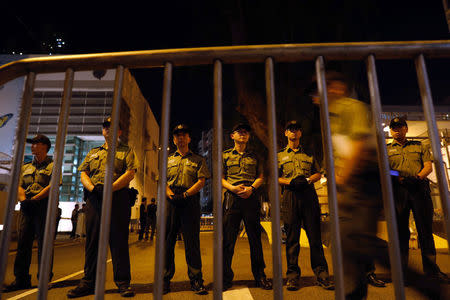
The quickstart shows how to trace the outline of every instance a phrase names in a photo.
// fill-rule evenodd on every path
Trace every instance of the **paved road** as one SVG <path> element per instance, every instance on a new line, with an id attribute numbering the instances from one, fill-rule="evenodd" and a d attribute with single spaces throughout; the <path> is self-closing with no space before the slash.
<path id="1" fill-rule="evenodd" d="M 84 259 L 84 241 L 59 240 L 55 250 L 54 273 L 54 280 L 63 280 L 54 284 L 54 288 L 49 290 L 48 299 L 65 299 L 66 292 L 77 284 L 82 275 Z M 135 299 L 152 299 L 154 258 L 154 242 L 137 242 L 137 235 L 133 233 L 130 237 L 130 248 L 132 271 L 132 283 L 137 293 Z M 254 287 L 250 264 L 248 243 L 246 238 L 238 238 L 233 264 L 233 268 L 235 272 L 235 284 L 231 290 L 224 293 L 224 300 L 241 299 L 272 299 L 272 291 L 265 291 Z M 335 294 L 331 291 L 326 291 L 314 285 L 314 279 L 309 260 L 309 248 L 301 248 L 300 266 L 302 270 L 302 288 L 296 292 L 291 292 L 284 290 L 285 299 L 333 299 Z M 184 242 L 177 242 L 176 251 L 176 273 L 172 285 L 172 292 L 165 296 L 164 299 L 204 299 L 212 299 L 212 293 L 206 296 L 197 296 L 190 291 L 184 254 Z M 201 233 L 201 247 L 205 284 L 212 289 L 213 251 L 212 232 Z M 369 287 L 369 300 L 379 299 L 383 300 L 394 299 L 392 283 L 385 288 L 377 288 Z M 112 266 L 109 262 L 106 283 L 106 299 L 122 299 L 117 292 L 112 276 Z M 32 290 L 20 291 L 4 294 L 3 299 L 36 299 L 36 289 Z M 266 273 L 268 277 L 272 277 L 271 248 L 265 235 L 263 239 L 264 254 L 267 266 Z M 450 273 L 450 262 L 448 254 L 443 250 L 438 250 L 438 262 L 444 272 Z M 12 268 L 14 257 L 13 251 L 9 256 L 6 278 L 7 284 L 13 280 Z M 31 270 L 33 285 L 37 286 L 36 273 L 37 265 L 36 252 L 34 252 Z M 413 249 L 410 263 L 420 265 L 420 252 Z M 410 288 L 406 288 L 407 299 L 424 299 Z M 332 273 L 330 249 L 325 249 L 326 257 Z M 376 272 L 381 276 L 388 277 L 386 270 L 379 267 Z M 283 268 L 285 268 L 284 246 L 283 248 Z M 93 295 L 79 299 L 94 299 Z"/>

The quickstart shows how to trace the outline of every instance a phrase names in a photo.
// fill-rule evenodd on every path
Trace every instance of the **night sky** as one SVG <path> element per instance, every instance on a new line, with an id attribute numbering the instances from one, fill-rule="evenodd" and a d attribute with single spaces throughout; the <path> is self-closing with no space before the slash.
<path id="1" fill-rule="evenodd" d="M 28 54 L 49 53 L 48 45 L 58 36 L 66 43 L 63 49 L 53 52 L 66 54 L 211 46 L 221 46 L 239 44 L 301 43 L 318 42 L 437 40 L 450 39 L 443 8 L 442 0 L 414 1 L 401 0 L 397 1 L 355 0 L 278 1 L 274 0 L 246 1 L 234 0 L 222 1 L 176 1 L 127 1 L 107 6 L 95 5 L 95 1 L 63 3 L 53 6 L 39 2 L 28 4 L 17 2 L 2 6 L 0 52 L 5 54 L 14 52 Z M 212 113 L 212 67 L 175 68 L 174 72 L 171 123 L 186 122 L 197 131 L 211 127 Z M 413 61 L 390 61 L 377 64 L 383 104 L 420 104 Z M 163 71 L 155 70 L 132 70 L 158 121 L 159 121 Z M 439 104 L 450 104 L 450 67 L 449 60 L 427 62 L 435 101 Z M 236 95 L 232 66 L 224 66 L 224 107 L 225 119 L 239 117 L 235 111 Z M 244 27 L 239 40 L 232 34 L 231 23 L 239 16 Z M 294 72 L 295 76 L 304 76 L 308 73 Z M 264 89 L 263 81 L 260 88 Z"/>

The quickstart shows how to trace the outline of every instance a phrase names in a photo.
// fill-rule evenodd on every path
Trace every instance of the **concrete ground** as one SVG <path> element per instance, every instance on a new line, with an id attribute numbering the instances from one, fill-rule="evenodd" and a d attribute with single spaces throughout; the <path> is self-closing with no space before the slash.
<path id="1" fill-rule="evenodd" d="M 48 299 L 65 299 L 67 291 L 75 286 L 83 275 L 84 253 L 84 241 L 81 239 L 75 240 L 59 237 L 55 247 L 54 272 L 54 280 L 59 282 L 54 283 L 48 294 Z M 223 299 L 227 300 L 238 299 L 273 299 L 272 291 L 266 291 L 255 287 L 250 266 L 250 253 L 247 238 L 238 238 L 233 263 L 233 269 L 235 273 L 235 279 L 233 288 L 223 294 Z M 132 285 L 137 293 L 135 299 L 152 299 L 154 271 L 154 242 L 137 242 L 137 234 L 133 233 L 130 236 L 130 249 L 132 272 Z M 309 260 L 309 248 L 302 248 L 299 261 L 302 270 L 301 289 L 295 292 L 287 291 L 284 287 L 284 299 L 334 299 L 334 292 L 324 290 L 314 284 L 314 279 Z M 176 246 L 176 272 L 171 286 L 172 292 L 164 296 L 164 299 L 213 299 L 212 291 L 206 296 L 199 296 L 190 291 L 184 254 L 184 244 L 181 240 Z M 201 248 L 205 285 L 212 290 L 213 270 L 213 232 L 201 232 Z M 392 284 L 388 284 L 387 288 L 379 288 L 369 287 L 369 300 L 377 299 L 384 300 L 395 299 Z M 112 266 L 109 260 L 107 267 L 106 290 L 105 299 L 121 299 L 114 284 L 112 276 Z M 37 295 L 37 289 L 4 293 L 3 299 L 35 299 Z M 271 247 L 265 234 L 263 240 L 264 254 L 267 267 L 266 271 L 267 277 L 272 277 Z M 437 261 L 444 273 L 450 274 L 450 263 L 449 256 L 446 250 L 438 250 Z M 15 254 L 13 250 L 8 257 L 8 267 L 5 280 L 6 284 L 13 281 L 13 265 Z M 411 250 L 410 264 L 420 267 L 421 263 L 419 250 Z M 33 276 L 32 282 L 35 287 L 38 283 L 36 277 L 37 261 L 35 249 L 30 272 Z M 408 286 L 406 290 L 406 299 L 426 299 Z M 387 270 L 377 266 L 378 277 L 389 278 Z M 331 253 L 329 249 L 325 249 L 325 254 L 332 274 Z M 284 247 L 282 246 L 282 261 L 284 272 L 286 267 Z M 94 296 L 87 296 L 79 299 L 94 299 Z"/>

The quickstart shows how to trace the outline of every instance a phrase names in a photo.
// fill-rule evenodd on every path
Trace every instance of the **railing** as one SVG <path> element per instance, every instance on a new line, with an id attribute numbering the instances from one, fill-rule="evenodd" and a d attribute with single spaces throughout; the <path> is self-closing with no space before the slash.
<path id="1" fill-rule="evenodd" d="M 95 299 L 104 299 L 106 256 L 111 206 L 113 158 L 115 154 L 123 76 L 125 68 L 164 68 L 161 131 L 161 154 L 159 163 L 158 212 L 154 289 L 154 299 L 162 299 L 163 275 L 166 197 L 166 170 L 168 153 L 171 87 L 173 67 L 201 65 L 214 65 L 214 129 L 213 162 L 214 236 L 214 299 L 222 299 L 222 232 L 221 187 L 222 167 L 221 163 L 222 145 L 222 64 L 265 63 L 268 123 L 270 145 L 269 150 L 269 192 L 272 210 L 272 247 L 274 286 L 273 299 L 283 299 L 282 285 L 280 217 L 276 154 L 277 149 L 276 134 L 274 63 L 306 61 L 315 61 L 321 107 L 321 117 L 327 173 L 334 174 L 332 149 L 325 76 L 324 60 L 366 60 L 372 112 L 376 125 L 379 164 L 381 172 L 382 191 L 389 234 L 389 251 L 396 299 L 405 299 L 391 184 L 383 130 L 379 120 L 381 105 L 376 72 L 375 59 L 411 59 L 415 61 L 419 85 L 432 146 L 441 199 L 445 217 L 447 236 L 450 232 L 448 184 L 445 175 L 431 93 L 424 58 L 450 58 L 450 41 L 419 41 L 415 42 L 388 42 L 321 44 L 299 44 L 197 48 L 45 57 L 20 60 L 0 67 L 0 85 L 21 76 L 27 76 L 20 113 L 10 179 L 4 231 L 1 237 L 0 282 L 4 280 L 11 228 L 11 219 L 17 196 L 17 190 L 31 110 L 31 105 L 36 74 L 43 73 L 66 72 L 63 98 L 56 141 L 53 172 L 48 209 L 40 277 L 38 299 L 46 299 L 48 290 L 47 280 L 50 268 L 56 214 L 58 179 L 60 175 L 64 143 L 66 134 L 74 71 L 116 68 L 114 99 L 112 111 L 112 142 L 108 151 L 98 256 Z M 334 176 L 329 176 L 327 183 L 331 223 L 333 268 L 336 282 L 335 299 L 344 299 L 342 255 L 339 232 L 338 211 Z"/>

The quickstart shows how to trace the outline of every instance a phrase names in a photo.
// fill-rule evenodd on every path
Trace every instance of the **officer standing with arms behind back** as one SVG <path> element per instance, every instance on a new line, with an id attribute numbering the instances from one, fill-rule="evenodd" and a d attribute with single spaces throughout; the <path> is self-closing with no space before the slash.
<path id="1" fill-rule="evenodd" d="M 324 254 L 321 237 L 320 220 L 320 208 L 318 198 L 313 184 L 321 178 L 320 168 L 316 160 L 310 155 L 304 152 L 300 145 L 301 130 L 300 125 L 297 121 L 291 121 L 286 125 L 285 134 L 288 140 L 288 146 L 278 153 L 278 163 L 280 176 L 279 181 L 283 188 L 282 212 L 282 216 L 287 234 L 286 248 L 287 268 L 287 289 L 292 291 L 299 290 L 300 269 L 298 263 L 298 257 L 300 250 L 299 240 L 302 224 L 306 232 L 310 246 L 310 250 L 311 266 L 316 276 L 317 284 L 323 288 L 329 290 L 334 289 L 334 285 L 329 279 L 328 266 Z"/>
<path id="2" fill-rule="evenodd" d="M 168 157 L 167 174 L 167 185 L 166 190 L 168 203 L 166 224 L 166 258 L 164 270 L 164 279 L 163 294 L 170 292 L 170 281 L 173 277 L 175 272 L 174 250 L 177 233 L 181 229 L 185 244 L 185 252 L 191 288 L 196 294 L 203 295 L 208 294 L 203 284 L 202 271 L 202 267 L 199 236 L 200 232 L 200 204 L 199 191 L 203 188 L 205 181 L 210 175 L 203 157 L 193 153 L 189 148 L 189 144 L 191 140 L 189 128 L 185 124 L 180 124 L 173 129 L 173 141 L 177 149 L 173 154 Z"/>
<path id="3" fill-rule="evenodd" d="M 409 242 L 410 236 L 409 225 L 410 211 L 412 210 L 417 230 L 422 256 L 422 260 L 423 270 L 425 274 L 432 278 L 438 279 L 446 282 L 450 282 L 449 277 L 445 274 L 441 272 L 436 262 L 436 250 L 432 233 L 433 211 L 433 205 L 430 193 L 430 187 L 427 177 L 432 171 L 432 157 L 429 149 L 419 141 L 411 141 L 406 138 L 408 127 L 404 118 L 397 118 L 391 119 L 390 126 L 391 134 L 393 138 L 393 142 L 387 145 L 390 168 L 398 172 L 398 176 L 393 176 L 393 185 L 397 216 L 400 246 L 403 269 L 406 269 L 408 262 Z"/>
<path id="4" fill-rule="evenodd" d="M 251 264 L 252 272 L 257 286 L 267 290 L 272 289 L 272 284 L 266 277 L 264 271 L 265 265 L 262 248 L 261 239 L 260 208 L 260 203 L 256 192 L 263 182 L 263 165 L 254 152 L 248 150 L 247 145 L 250 137 L 251 127 L 247 124 L 242 123 L 234 126 L 232 130 L 231 137 L 234 142 L 234 148 L 224 151 L 223 156 L 223 173 L 222 185 L 227 190 L 224 195 L 223 212 L 223 291 L 231 288 L 234 275 L 231 267 L 235 244 L 240 228 L 241 221 L 243 219 L 247 234 L 250 246 Z"/>
<path id="5" fill-rule="evenodd" d="M 4 292 L 9 292 L 18 290 L 31 288 L 31 277 L 29 272 L 32 256 L 32 248 L 35 235 L 37 236 L 38 246 L 38 271 L 40 268 L 40 263 L 41 259 L 44 235 L 51 176 L 53 167 L 53 160 L 46 155 L 51 147 L 51 141 L 44 135 L 38 134 L 32 139 L 27 139 L 27 142 L 31 143 L 31 150 L 34 157 L 32 162 L 24 164 L 22 168 L 22 173 L 18 189 L 18 199 L 20 203 L 20 208 L 18 224 L 18 239 L 17 252 L 14 264 L 14 271 L 15 281 L 5 287 Z M 54 275 L 51 271 L 49 280 Z"/>
<path id="6" fill-rule="evenodd" d="M 110 231 L 109 243 L 113 267 L 114 280 L 122 297 L 132 297 L 136 294 L 129 284 L 131 280 L 129 251 L 128 244 L 129 224 L 131 211 L 128 187 L 138 168 L 138 163 L 133 150 L 127 145 L 118 141 L 115 157 L 112 190 L 112 201 Z M 89 152 L 79 168 L 81 172 L 81 181 L 84 187 L 88 192 L 86 210 L 86 234 L 85 257 L 84 276 L 77 287 L 69 291 L 67 295 L 70 298 L 82 297 L 94 293 L 95 289 L 96 273 L 101 218 L 102 202 L 107 155 L 110 139 L 110 132 L 111 118 L 107 118 L 103 123 L 102 133 L 106 143 L 99 147 L 94 148 Z M 119 125 L 118 138 L 122 132 Z"/>

